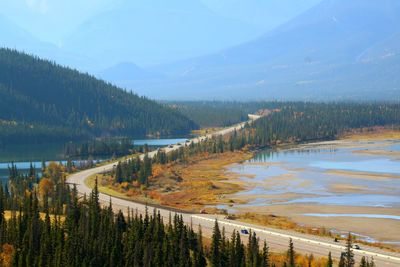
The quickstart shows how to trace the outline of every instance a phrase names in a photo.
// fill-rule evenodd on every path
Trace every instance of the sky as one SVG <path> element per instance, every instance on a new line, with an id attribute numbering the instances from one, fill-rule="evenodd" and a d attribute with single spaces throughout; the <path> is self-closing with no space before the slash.
<path id="1" fill-rule="evenodd" d="M 124 1 L 141 1 L 139 0 L 0 0 L 0 14 L 8 18 L 41 40 L 51 42 L 57 45 L 64 38 L 71 34 L 79 25 L 92 16 L 110 9 Z M 212 0 L 181 0 L 184 1 L 201 1 L 211 10 L 221 15 L 228 17 L 233 18 L 262 27 L 267 31 L 316 4 L 322 0 Z"/>
<path id="2" fill-rule="evenodd" d="M 57 44 L 63 38 L 70 33 L 84 21 L 91 16 L 115 4 L 118 0 L 36 0 L 0 0 L 0 14 L 6 17 L 41 40 L 51 42 Z"/>

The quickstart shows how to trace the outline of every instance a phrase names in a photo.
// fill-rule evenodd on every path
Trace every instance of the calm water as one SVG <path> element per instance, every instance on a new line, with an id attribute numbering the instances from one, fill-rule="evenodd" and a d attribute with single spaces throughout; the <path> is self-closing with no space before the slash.
<path id="1" fill-rule="evenodd" d="M 302 214 L 306 216 L 319 217 L 345 217 L 364 218 L 376 218 L 380 219 L 384 218 L 387 219 L 400 220 L 400 216 L 393 215 L 375 214 L 336 214 L 314 213 L 305 213 L 307 214 Z"/>
<path id="2" fill-rule="evenodd" d="M 29 170 L 30 162 L 36 167 L 38 172 L 40 169 L 42 160 L 49 162 L 50 161 L 60 161 L 65 163 L 65 158 L 63 153 L 64 149 L 64 144 L 42 144 L 38 145 L 13 145 L 4 147 L 0 147 L 0 179 L 7 179 L 9 174 L 8 167 L 13 161 L 22 174 Z M 183 142 L 188 139 L 184 138 L 171 138 L 169 139 L 147 139 L 133 140 L 135 145 L 142 145 L 147 144 L 150 146 L 160 147 Z"/>
<path id="3" fill-rule="evenodd" d="M 359 142 L 342 144 L 334 143 L 324 143 L 303 145 L 293 148 L 277 151 L 266 150 L 258 154 L 252 159 L 242 164 L 230 166 L 229 171 L 241 175 L 241 179 L 248 185 L 248 190 L 237 193 L 237 196 L 253 197 L 249 203 L 241 206 L 263 206 L 294 203 L 354 206 L 389 207 L 400 207 L 400 159 L 382 155 L 374 155 L 356 152 L 360 150 L 383 150 L 392 151 L 400 148 L 400 141 Z M 377 176 L 375 177 L 357 176 L 359 172 Z M 287 197 L 274 197 L 283 194 L 292 194 Z M 351 190 L 346 190 L 347 185 L 351 185 Z"/>
<path id="4" fill-rule="evenodd" d="M 172 144 L 183 143 L 188 139 L 184 138 L 173 138 L 171 139 L 144 139 L 134 140 L 134 144 L 139 146 L 147 144 L 147 145 L 152 146 L 167 146 Z"/>

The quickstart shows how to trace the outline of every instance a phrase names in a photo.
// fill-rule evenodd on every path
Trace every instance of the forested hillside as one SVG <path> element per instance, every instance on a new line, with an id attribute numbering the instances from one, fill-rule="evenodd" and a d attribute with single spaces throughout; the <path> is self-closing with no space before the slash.
<path id="1" fill-rule="evenodd" d="M 240 101 L 168 101 L 167 104 L 171 107 L 179 111 L 197 124 L 202 127 L 224 127 L 248 120 L 248 114 L 253 114 L 260 110 L 269 109 L 275 109 L 284 105 L 284 102 L 268 101 L 238 102 Z"/>
<path id="2" fill-rule="evenodd" d="M 0 49 L 0 142 L 27 142 L 58 141 L 87 138 L 98 136 L 141 136 L 150 134 L 157 135 L 183 134 L 197 127 L 194 123 L 176 111 L 143 97 L 128 93 L 114 86 L 98 80 L 93 77 L 26 54 L 7 49 Z"/>
<path id="3" fill-rule="evenodd" d="M 247 143 L 259 146 L 268 146 L 280 143 L 297 142 L 304 142 L 316 140 L 329 140 L 337 138 L 342 134 L 355 129 L 381 126 L 398 128 L 400 124 L 400 105 L 393 103 L 365 103 L 361 104 L 351 103 L 325 103 L 287 102 L 282 105 L 278 112 L 274 112 L 268 116 L 258 120 L 245 132 L 249 132 Z"/>

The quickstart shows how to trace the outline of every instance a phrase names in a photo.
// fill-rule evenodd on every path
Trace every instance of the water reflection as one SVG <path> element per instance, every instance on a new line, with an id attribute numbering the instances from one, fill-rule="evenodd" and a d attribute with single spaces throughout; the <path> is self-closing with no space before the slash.
<path id="1" fill-rule="evenodd" d="M 391 140 L 389 141 L 371 141 L 333 142 L 303 145 L 277 150 L 270 149 L 260 152 L 252 159 L 242 164 L 232 166 L 229 171 L 239 174 L 243 182 L 247 185 L 248 189 L 238 193 L 238 197 L 249 197 L 250 201 L 245 205 L 256 206 L 278 204 L 309 203 L 313 204 L 334 205 L 384 207 L 400 207 L 400 162 L 383 153 L 379 154 L 355 153 L 363 149 L 399 149 L 400 141 Z M 292 194 L 292 198 L 282 202 L 282 198 L 274 199 L 273 195 Z"/>

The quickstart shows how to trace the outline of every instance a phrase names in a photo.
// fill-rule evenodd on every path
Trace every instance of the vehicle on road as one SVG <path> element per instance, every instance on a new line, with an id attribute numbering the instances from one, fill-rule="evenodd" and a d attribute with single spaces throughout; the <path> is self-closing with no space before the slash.
<path id="1" fill-rule="evenodd" d="M 359 245 L 355 244 L 354 246 L 353 244 L 353 248 L 357 250 L 360 250 L 361 249 Z"/>
<path id="2" fill-rule="evenodd" d="M 241 229 L 240 233 L 241 231 L 241 235 L 242 234 L 248 235 L 249 233 L 250 232 L 246 229 Z"/>

